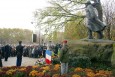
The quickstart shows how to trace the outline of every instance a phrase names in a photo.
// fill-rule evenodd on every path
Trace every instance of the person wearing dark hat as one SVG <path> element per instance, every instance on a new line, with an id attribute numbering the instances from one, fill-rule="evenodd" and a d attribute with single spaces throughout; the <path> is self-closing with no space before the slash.
<path id="1" fill-rule="evenodd" d="M 93 39 L 92 32 L 97 32 L 98 36 L 98 39 L 102 39 L 103 37 L 103 33 L 101 32 L 105 29 L 106 25 L 101 21 L 96 13 L 97 10 L 94 8 L 90 1 L 87 1 L 87 3 L 85 3 L 86 7 L 86 15 L 87 21 L 87 25 L 86 25 L 88 29 L 88 39 Z"/>
<path id="2" fill-rule="evenodd" d="M 63 45 L 60 52 L 59 59 L 60 57 L 61 67 L 61 75 L 69 73 L 68 72 L 68 68 L 69 56 L 69 50 L 68 52 L 69 49 L 67 44 L 67 40 L 64 40 L 63 43 Z"/>
<path id="3" fill-rule="evenodd" d="M 2 51 L 0 46 L 0 67 L 4 66 L 2 64 Z"/>
<path id="4" fill-rule="evenodd" d="M 16 66 L 21 66 L 22 59 L 23 51 L 24 46 L 22 46 L 22 41 L 19 41 L 19 45 L 17 46 L 16 47 L 17 57 Z"/>

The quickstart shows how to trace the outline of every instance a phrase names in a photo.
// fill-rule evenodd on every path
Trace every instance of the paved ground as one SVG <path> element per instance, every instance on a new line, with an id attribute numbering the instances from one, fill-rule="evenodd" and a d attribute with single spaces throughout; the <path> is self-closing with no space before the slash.
<path id="1" fill-rule="evenodd" d="M 34 58 L 24 57 L 22 59 L 22 66 L 29 66 L 34 65 L 38 58 Z M 4 61 L 4 59 L 2 59 L 2 62 L 3 66 L 16 66 L 16 57 L 10 57 L 9 56 L 8 61 Z"/>

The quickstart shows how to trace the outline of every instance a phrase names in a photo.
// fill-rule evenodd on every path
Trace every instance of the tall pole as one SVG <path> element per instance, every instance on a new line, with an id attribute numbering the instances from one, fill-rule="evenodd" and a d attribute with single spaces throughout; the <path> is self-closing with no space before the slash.
<path id="1" fill-rule="evenodd" d="M 39 45 L 41 45 L 40 40 L 40 28 L 39 31 Z"/>
<path id="2" fill-rule="evenodd" d="M 36 24 L 39 26 L 39 45 L 41 45 L 41 25 Z"/>

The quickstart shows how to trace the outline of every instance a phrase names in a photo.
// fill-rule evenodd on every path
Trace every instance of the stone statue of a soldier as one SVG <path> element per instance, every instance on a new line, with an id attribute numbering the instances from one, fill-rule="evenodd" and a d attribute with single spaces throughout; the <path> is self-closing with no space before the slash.
<path id="1" fill-rule="evenodd" d="M 93 39 L 92 32 L 97 32 L 98 34 L 98 39 L 102 39 L 103 37 L 103 33 L 102 32 L 106 26 L 98 17 L 96 13 L 96 10 L 93 6 L 90 1 L 87 1 L 86 5 L 85 3 L 86 7 L 86 15 L 87 21 L 87 25 L 86 25 L 88 29 L 88 37 L 89 39 Z"/>

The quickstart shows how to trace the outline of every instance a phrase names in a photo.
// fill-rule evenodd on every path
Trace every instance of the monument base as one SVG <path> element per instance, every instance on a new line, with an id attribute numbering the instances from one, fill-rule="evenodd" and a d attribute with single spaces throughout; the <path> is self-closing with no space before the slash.
<path id="1" fill-rule="evenodd" d="M 115 64 L 115 41 L 110 40 L 96 39 L 83 39 L 81 40 L 74 40 L 70 41 L 72 40 L 69 41 L 70 53 L 73 57 L 76 56 L 81 55 L 85 55 L 91 59 L 94 59 L 98 61 L 110 62 L 113 67 Z"/>

